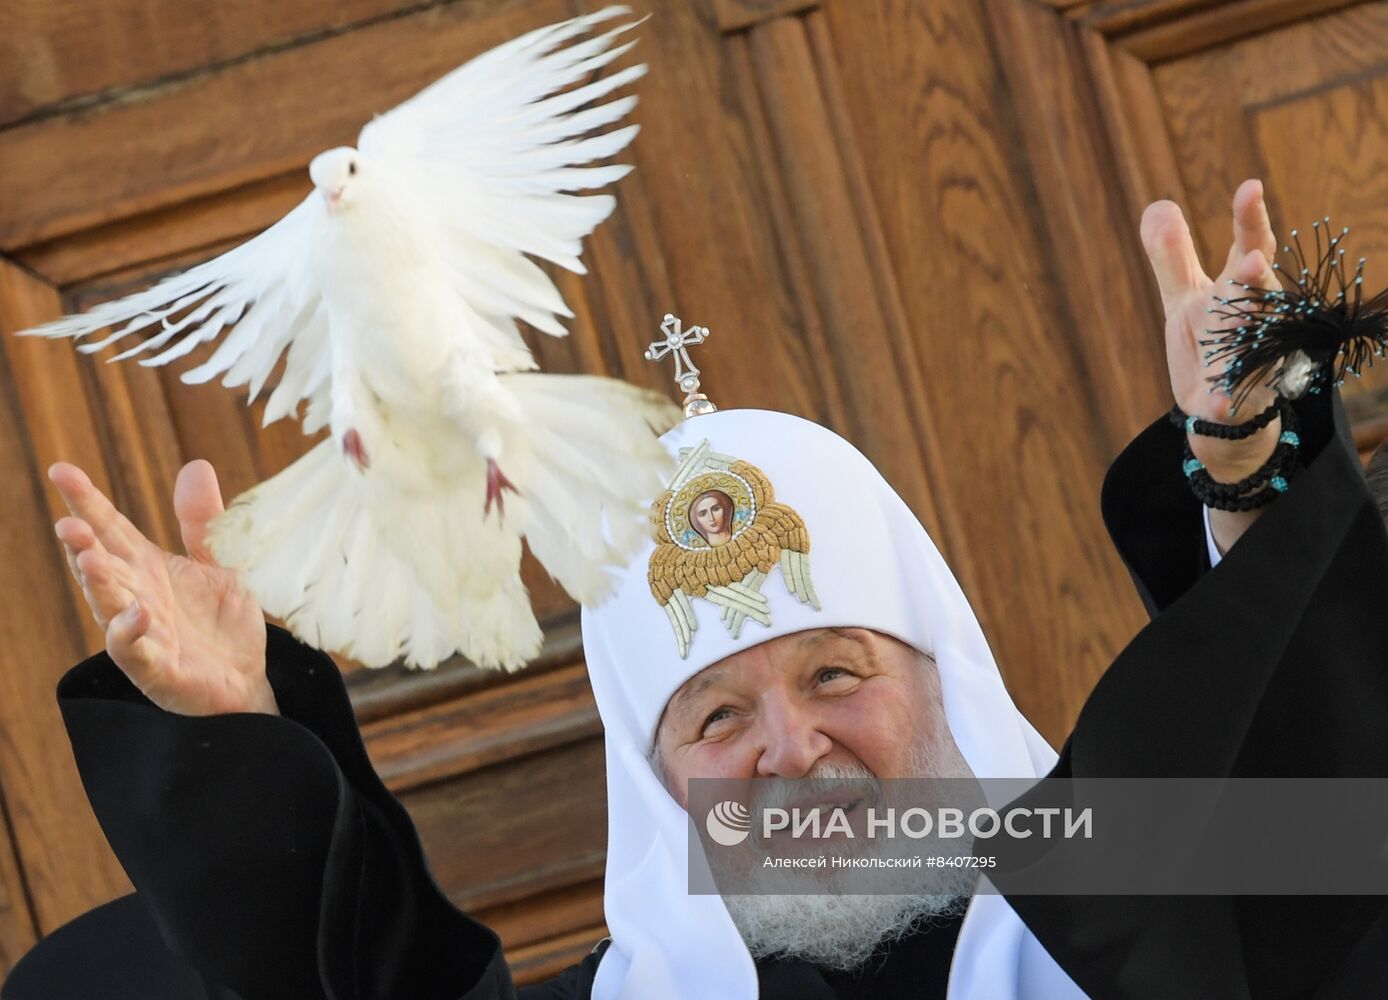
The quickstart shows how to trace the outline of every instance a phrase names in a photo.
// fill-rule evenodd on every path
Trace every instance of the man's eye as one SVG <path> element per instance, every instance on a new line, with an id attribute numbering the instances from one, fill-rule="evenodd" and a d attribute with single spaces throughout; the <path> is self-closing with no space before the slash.
<path id="1" fill-rule="evenodd" d="M 817 675 L 817 679 L 821 682 L 831 681 L 843 676 L 847 676 L 847 671 L 839 667 L 827 667 L 821 669 Z"/>
<path id="2" fill-rule="evenodd" d="M 731 717 L 731 710 L 725 707 L 717 709 L 713 712 L 705 719 L 701 729 L 701 735 L 706 732 L 710 726 L 724 719 Z"/>

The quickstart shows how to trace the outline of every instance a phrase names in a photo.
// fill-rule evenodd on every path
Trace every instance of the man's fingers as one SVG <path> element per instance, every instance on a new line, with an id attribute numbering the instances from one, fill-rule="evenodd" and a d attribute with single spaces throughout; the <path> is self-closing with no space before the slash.
<path id="1" fill-rule="evenodd" d="M 96 532 L 92 531 L 92 526 L 81 518 L 65 517 L 59 519 L 53 526 L 53 530 L 68 557 L 68 565 L 72 570 L 72 575 L 78 575 L 78 567 L 76 567 L 76 556 L 83 551 L 94 548 L 106 551 L 96 539 Z"/>
<path id="2" fill-rule="evenodd" d="M 1277 243 L 1271 224 L 1264 197 L 1264 190 L 1260 180 L 1250 179 L 1243 182 L 1235 193 L 1233 201 L 1233 240 L 1227 264 L 1233 266 L 1253 250 L 1258 250 L 1270 261 L 1276 257 Z"/>
<path id="3" fill-rule="evenodd" d="M 79 585 L 83 584 L 81 573 L 76 561 L 76 553 L 70 545 L 64 543 L 62 547 L 72 576 L 77 581 Z"/>
<path id="4" fill-rule="evenodd" d="M 1234 269 L 1233 279 L 1241 285 L 1249 285 L 1251 289 L 1255 288 L 1268 289 L 1281 287 L 1272 268 L 1270 258 L 1261 249 L 1253 249 L 1241 259 Z"/>
<path id="5" fill-rule="evenodd" d="M 75 516 L 64 516 L 55 523 L 55 532 L 62 542 L 78 552 L 95 545 L 100 545 L 91 527 L 85 520 Z"/>
<path id="6" fill-rule="evenodd" d="M 138 686 L 143 688 L 154 668 L 154 652 L 151 641 L 146 635 L 150 625 L 150 612 L 137 601 L 133 600 L 112 617 L 106 628 L 107 651 L 115 662 Z"/>
<path id="7" fill-rule="evenodd" d="M 80 518 L 69 516 L 61 518 L 55 524 L 55 532 L 61 543 L 71 572 L 80 585 L 83 582 L 81 572 L 75 559 L 79 553 L 93 547 L 100 547 L 100 543 L 89 525 Z"/>
<path id="8" fill-rule="evenodd" d="M 86 598 L 99 624 L 103 627 L 131 603 L 135 598 L 133 578 L 128 566 L 108 553 L 92 547 L 78 553 L 75 559 Z"/>
<path id="9" fill-rule="evenodd" d="M 180 527 L 183 542 L 189 557 L 207 564 L 215 561 L 207 542 L 207 523 L 223 511 L 224 507 L 215 471 L 212 465 L 204 460 L 195 460 L 183 466 L 177 477 L 174 494 L 174 508 Z"/>
<path id="10" fill-rule="evenodd" d="M 69 463 L 59 462 L 49 467 L 48 474 L 72 514 L 88 523 L 97 537 L 107 549 L 121 556 L 131 555 L 144 538 L 138 531 L 91 482 L 83 470 Z"/>
<path id="11" fill-rule="evenodd" d="M 1201 287 L 1209 281 L 1201 268 L 1189 229 L 1179 207 L 1172 201 L 1158 201 L 1148 206 L 1143 215 L 1140 228 L 1141 237 L 1159 287 L 1164 304 L 1169 314 L 1174 304 L 1190 291 Z"/>
<path id="12" fill-rule="evenodd" d="M 1255 249 L 1235 259 L 1220 277 L 1212 293 L 1223 298 L 1238 298 L 1248 296 L 1258 289 L 1276 289 L 1281 287 L 1268 257 L 1260 250 Z M 1238 319 L 1229 319 L 1221 325 L 1227 327 L 1238 325 Z"/>
<path id="13" fill-rule="evenodd" d="M 1234 261 L 1226 276 L 1222 275 L 1220 283 L 1215 286 L 1214 295 L 1235 300 L 1255 295 L 1255 290 L 1280 287 L 1276 274 L 1271 268 L 1271 263 L 1261 250 L 1255 249 Z M 1236 411 L 1233 406 L 1233 397 L 1224 393 L 1217 394 L 1212 403 L 1211 418 L 1223 422 L 1235 422 L 1234 417 L 1245 420 L 1244 414 L 1261 412 L 1273 399 L 1271 391 L 1263 385 L 1254 385 L 1246 399 Z M 1220 319 L 1212 329 L 1230 330 L 1243 322 L 1236 310 L 1235 315 Z M 1216 308 L 1223 308 L 1212 302 Z"/>

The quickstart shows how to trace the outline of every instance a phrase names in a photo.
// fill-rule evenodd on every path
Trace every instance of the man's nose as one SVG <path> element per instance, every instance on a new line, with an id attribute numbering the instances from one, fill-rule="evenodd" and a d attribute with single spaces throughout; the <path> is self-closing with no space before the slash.
<path id="1" fill-rule="evenodd" d="M 758 721 L 758 736 L 761 748 L 757 764 L 757 775 L 763 777 L 799 778 L 808 774 L 819 760 L 832 750 L 832 740 L 822 732 L 815 713 L 776 699 L 773 704 L 764 705 Z"/>

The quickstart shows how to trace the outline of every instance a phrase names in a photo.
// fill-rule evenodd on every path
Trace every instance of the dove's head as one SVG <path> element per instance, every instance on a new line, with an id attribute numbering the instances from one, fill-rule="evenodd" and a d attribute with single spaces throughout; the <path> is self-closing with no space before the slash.
<path id="1" fill-rule="evenodd" d="M 323 197 L 330 213 L 334 213 L 352 203 L 359 187 L 365 159 L 355 148 L 343 146 L 321 153 L 312 160 L 309 168 L 311 179 Z"/>

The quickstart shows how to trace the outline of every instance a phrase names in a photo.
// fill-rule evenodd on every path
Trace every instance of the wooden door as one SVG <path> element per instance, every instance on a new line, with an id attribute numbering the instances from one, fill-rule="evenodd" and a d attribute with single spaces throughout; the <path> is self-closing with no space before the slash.
<path id="1" fill-rule="evenodd" d="M 1160 196 L 1181 201 L 1210 260 L 1227 245 L 1228 198 L 1243 176 L 1263 175 L 1282 227 L 1328 214 L 1355 227 L 1355 246 L 1388 278 L 1388 218 L 1378 198 L 1386 141 L 1381 63 L 1388 5 L 1275 0 L 640 0 L 642 80 L 633 173 L 616 186 L 619 209 L 587 245 L 588 277 L 559 279 L 576 317 L 567 341 L 534 341 L 548 370 L 604 372 L 662 388 L 666 378 L 640 359 L 666 310 L 714 330 L 700 366 L 719 405 L 776 407 L 824 422 L 861 446 L 923 519 L 968 592 L 1019 703 L 1053 742 L 1060 743 L 1095 679 L 1144 619 L 1098 519 L 1097 486 L 1116 449 L 1168 405 L 1157 303 L 1135 229 L 1142 206 Z M 304 167 L 319 150 L 352 141 L 361 123 L 473 54 L 522 31 L 591 8 L 587 0 L 301 0 L 190 7 L 175 0 L 65 0 L 0 8 L 0 331 L 7 333 L 141 286 L 243 240 L 279 217 L 310 189 Z M 261 431 L 258 412 L 218 386 L 186 387 L 173 371 L 103 364 L 59 344 L 3 337 L 0 370 L 0 515 L 7 563 L 0 606 L 0 955 L 7 963 L 43 933 L 129 887 L 85 804 L 52 697 L 58 676 L 98 644 L 49 529 L 60 508 L 42 473 L 58 457 L 81 462 L 146 532 L 174 544 L 169 492 L 182 461 L 210 458 L 230 495 L 283 468 L 311 444 L 285 421 Z M 604 824 L 601 740 L 571 602 L 531 572 L 548 639 L 542 661 L 512 678 L 453 663 L 430 673 L 345 669 L 374 762 L 417 820 L 436 873 L 455 900 L 498 927 L 523 982 L 580 958 L 600 935 Z M 1382 382 L 1369 380 L 1349 397 L 1366 449 L 1388 430 Z"/>

